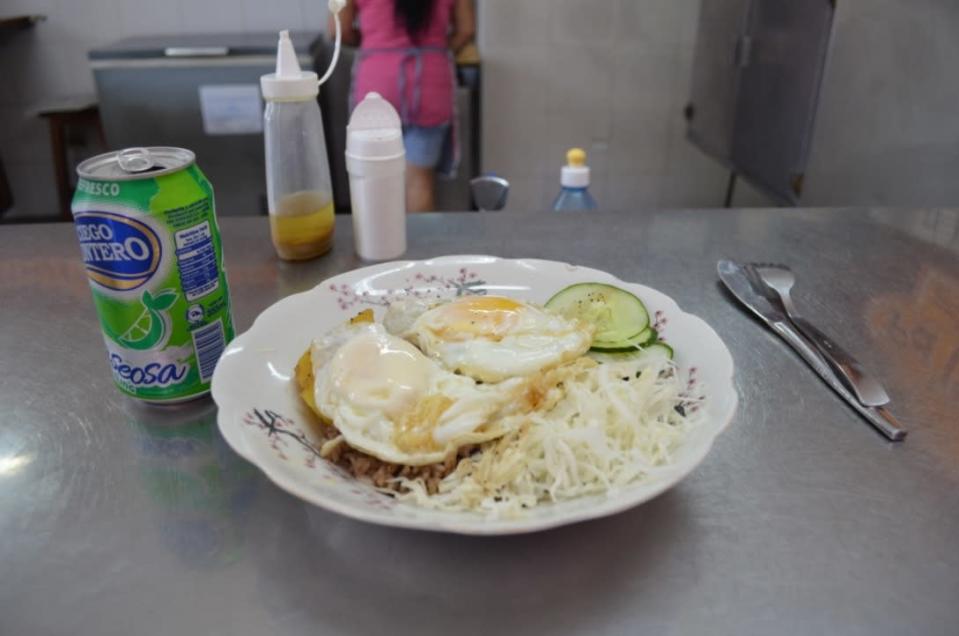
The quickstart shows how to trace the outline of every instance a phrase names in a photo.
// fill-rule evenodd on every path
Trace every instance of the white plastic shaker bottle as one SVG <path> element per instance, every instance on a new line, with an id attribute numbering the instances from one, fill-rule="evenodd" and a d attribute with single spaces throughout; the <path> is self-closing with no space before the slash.
<path id="1" fill-rule="evenodd" d="M 377 93 L 371 91 L 354 109 L 347 128 L 346 163 L 349 179 L 356 252 L 364 260 L 384 260 L 400 257 L 406 250 L 405 179 L 405 153 L 403 144 L 401 120 L 392 105 Z"/>

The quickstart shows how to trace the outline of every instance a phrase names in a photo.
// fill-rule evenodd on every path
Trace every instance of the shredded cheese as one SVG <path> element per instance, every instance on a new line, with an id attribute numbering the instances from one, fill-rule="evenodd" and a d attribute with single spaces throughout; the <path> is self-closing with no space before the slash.
<path id="1" fill-rule="evenodd" d="M 422 479 L 398 478 L 403 491 L 398 497 L 429 508 L 456 511 L 467 510 L 480 511 L 491 517 L 516 517 L 541 502 L 556 502 L 592 494 L 607 493 L 655 474 L 671 462 L 671 457 L 697 419 L 697 400 L 685 395 L 686 382 L 670 360 L 659 356 L 641 356 L 589 367 L 577 366 L 562 384 L 563 395 L 548 411 L 533 411 L 506 437 L 483 444 L 480 451 L 460 461 L 455 471 L 441 481 L 438 494 L 429 495 Z"/>

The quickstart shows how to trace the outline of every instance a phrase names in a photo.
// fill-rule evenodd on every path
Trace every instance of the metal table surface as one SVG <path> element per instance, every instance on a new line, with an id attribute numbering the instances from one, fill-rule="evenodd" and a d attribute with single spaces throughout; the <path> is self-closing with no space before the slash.
<path id="1" fill-rule="evenodd" d="M 0 634 L 18 635 L 459 634 L 955 634 L 959 628 L 959 428 L 954 410 L 959 382 L 959 210 L 715 210 L 551 215 L 439 214 L 410 217 L 410 259 L 461 252 L 556 259 L 597 267 L 660 289 L 714 326 L 733 352 L 741 401 L 738 413 L 703 464 L 681 484 L 645 505 L 612 517 L 527 536 L 478 538 L 389 529 L 340 518 L 283 493 L 226 447 L 215 426 L 215 409 L 207 399 L 182 409 L 146 409 L 114 391 L 72 228 L 66 225 L 0 226 Z M 888 444 L 827 389 L 784 344 L 733 304 L 717 285 L 714 264 L 721 258 L 786 261 L 798 272 L 797 301 L 816 322 L 852 351 L 888 385 L 895 412 L 912 431 L 903 444 Z M 243 330 L 273 301 L 361 264 L 353 254 L 349 217 L 339 219 L 334 252 L 307 264 L 285 264 L 274 259 L 263 218 L 225 219 L 222 224 L 236 323 Z"/>

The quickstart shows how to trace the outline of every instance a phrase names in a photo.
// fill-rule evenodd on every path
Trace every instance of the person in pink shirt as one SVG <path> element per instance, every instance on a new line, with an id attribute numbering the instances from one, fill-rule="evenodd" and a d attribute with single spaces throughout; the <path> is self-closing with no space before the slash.
<path id="1" fill-rule="evenodd" d="M 472 0 L 350 0 L 340 14 L 343 44 L 359 46 L 356 58 L 350 102 L 351 108 L 369 92 L 378 92 L 396 108 L 403 122 L 403 133 L 407 165 L 407 210 L 413 212 L 434 210 L 435 171 L 451 172 L 455 170 L 456 156 L 454 127 L 455 71 L 452 55 L 471 42 L 475 32 L 475 20 Z M 332 33 L 335 18 L 331 17 L 330 29 Z"/>

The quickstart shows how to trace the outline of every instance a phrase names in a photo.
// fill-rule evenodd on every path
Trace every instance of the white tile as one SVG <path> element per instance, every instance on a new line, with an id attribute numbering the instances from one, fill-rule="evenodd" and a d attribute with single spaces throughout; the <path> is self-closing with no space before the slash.
<path id="1" fill-rule="evenodd" d="M 657 109 L 667 108 L 671 105 L 676 83 L 676 56 L 674 52 L 662 53 L 651 51 L 641 46 L 618 46 L 612 61 L 612 97 L 614 107 L 625 108 L 633 107 L 653 111 Z"/>
<path id="2" fill-rule="evenodd" d="M 955 114 L 959 96 L 959 85 L 953 80 L 955 61 L 959 56 L 959 41 L 955 37 L 957 22 L 953 3 L 925 2 L 902 5 L 892 2 L 875 3 L 839 3 L 809 163 L 803 200 L 805 204 L 907 205 L 952 204 L 959 199 L 958 169 L 954 150 L 959 144 L 959 123 Z"/>
<path id="3" fill-rule="evenodd" d="M 46 21 L 34 27 L 38 40 L 35 50 L 36 54 L 47 58 L 43 63 L 45 69 L 44 80 L 46 87 L 43 94 L 37 97 L 37 101 L 46 101 L 52 98 L 81 94 L 89 94 L 94 92 L 93 80 L 87 57 L 88 50 L 122 38 L 122 13 L 119 0 L 88 0 L 82 3 L 65 0 L 58 0 Z"/>
<path id="4" fill-rule="evenodd" d="M 496 173 L 509 179 L 520 177 L 531 177 L 541 175 L 544 150 L 546 146 L 545 126 L 541 117 L 530 122 L 520 118 L 501 117 L 497 121 L 484 124 L 483 154 L 483 171 Z"/>
<path id="5" fill-rule="evenodd" d="M 614 38 L 617 44 L 639 45 L 652 49 L 669 50 L 684 38 L 684 29 L 688 29 L 689 23 L 696 20 L 697 8 L 697 0 L 615 0 Z"/>
<path id="6" fill-rule="evenodd" d="M 546 141 L 546 101 L 544 72 L 545 50 L 541 47 L 526 46 L 508 48 L 502 47 L 484 59 L 484 88 L 482 97 L 483 159 L 483 170 L 501 173 L 508 177 L 539 175 L 539 164 Z"/>
<path id="7" fill-rule="evenodd" d="M 598 112 L 605 108 L 613 91 L 612 80 L 612 66 L 613 52 L 608 44 L 574 45 L 552 45 L 548 52 L 546 79 L 547 109 L 585 111 L 594 110 Z"/>
<path id="8" fill-rule="evenodd" d="M 610 143 L 610 170 L 612 174 L 620 175 L 641 174 L 666 174 L 673 126 L 673 121 L 667 108 L 622 108 L 617 105 L 612 114 L 612 131 Z"/>
<path id="9" fill-rule="evenodd" d="M 208 33 L 241 32 L 245 29 L 244 15 L 241 3 L 236 0 L 179 0 L 183 17 L 183 31 L 189 33 Z"/>
<path id="10" fill-rule="evenodd" d="M 609 0 L 552 0 L 549 4 L 549 29 L 550 41 L 556 44 L 568 44 L 572 43 L 593 44 L 610 41 L 613 31 L 613 16 L 614 4 Z"/>
<path id="11" fill-rule="evenodd" d="M 483 0 L 477 4 L 477 40 L 480 51 L 484 55 L 492 49 L 502 46 L 512 47 L 544 44 L 548 41 L 549 31 L 549 15 L 556 0 Z"/>
<path id="12" fill-rule="evenodd" d="M 121 17 L 121 25 L 123 36 L 177 34 L 183 31 L 183 8 L 181 2 L 142 2 L 121 2 L 119 6 Z"/>
<path id="13" fill-rule="evenodd" d="M 242 4 L 244 17 L 244 29 L 249 32 L 276 31 L 284 29 L 295 30 L 303 29 L 304 19 L 299 0 L 277 0 L 267 3 L 262 0 L 243 0 Z"/>
<path id="14" fill-rule="evenodd" d="M 301 13 L 303 22 L 301 28 L 310 31 L 317 31 L 325 34 L 327 30 L 327 26 L 329 13 L 327 2 L 320 0 L 299 0 Z"/>
<path id="15" fill-rule="evenodd" d="M 55 10 L 48 18 L 62 25 L 62 31 L 76 48 L 78 53 L 85 55 L 86 49 L 121 38 L 124 31 L 122 17 L 126 5 L 120 0 L 86 0 L 79 2 L 72 0 L 58 0 Z"/>

